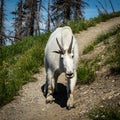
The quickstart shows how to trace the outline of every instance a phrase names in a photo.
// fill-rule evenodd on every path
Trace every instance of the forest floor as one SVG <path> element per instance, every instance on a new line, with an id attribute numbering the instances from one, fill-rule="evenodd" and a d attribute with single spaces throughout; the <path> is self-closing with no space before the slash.
<path id="1" fill-rule="evenodd" d="M 117 102 L 120 104 L 120 75 L 115 76 L 113 75 L 109 75 L 106 69 L 106 68 L 103 67 L 99 73 L 98 77 L 97 78 L 94 82 L 89 85 L 83 85 L 77 84 L 74 92 L 74 96 L 76 105 L 76 109 L 67 110 L 66 107 L 67 98 L 66 91 L 66 82 L 63 74 L 59 77 L 58 84 L 59 94 L 55 94 L 55 102 L 51 104 L 46 104 L 45 102 L 45 98 L 42 91 L 43 86 L 45 82 L 45 72 L 44 68 L 40 69 L 40 73 L 35 74 L 34 77 L 37 78 L 37 81 L 28 83 L 22 87 L 23 88 L 19 91 L 19 95 L 14 97 L 14 100 L 0 108 L 0 120 L 86 120 L 88 119 L 86 113 L 91 109 L 97 106 L 101 106 L 101 102 L 106 101 L 113 100 L 114 103 Z M 77 33 L 79 34 L 74 34 L 79 44 L 80 58 L 87 57 L 83 55 L 82 56 L 82 52 L 86 45 L 87 46 L 91 42 L 100 34 L 108 30 L 112 27 L 117 24 L 120 24 L 120 17 L 116 17 L 105 22 L 102 22 L 93 27 L 91 27 L 84 31 Z M 97 50 L 92 53 L 88 54 L 90 56 L 91 55 L 97 54 L 102 50 L 103 46 L 99 46 Z M 117 97 L 117 100 L 113 98 Z"/>

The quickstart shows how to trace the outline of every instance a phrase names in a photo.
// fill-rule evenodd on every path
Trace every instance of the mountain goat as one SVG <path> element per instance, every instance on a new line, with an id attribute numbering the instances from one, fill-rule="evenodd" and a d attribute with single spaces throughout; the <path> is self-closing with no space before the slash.
<path id="1" fill-rule="evenodd" d="M 66 26 L 64 27 L 60 27 L 55 30 L 51 35 L 47 43 L 45 50 L 44 61 L 46 72 L 46 82 L 44 88 L 44 92 L 46 95 L 46 103 L 51 103 L 54 101 L 53 94 L 54 90 L 58 89 L 57 88 L 57 80 L 59 75 L 63 72 L 64 72 L 67 79 L 67 93 L 68 97 L 67 104 L 67 108 L 70 109 L 74 107 L 73 93 L 76 82 L 77 77 L 76 70 L 77 67 L 79 54 L 78 53 L 78 45 L 76 40 L 74 36 L 70 27 Z"/>

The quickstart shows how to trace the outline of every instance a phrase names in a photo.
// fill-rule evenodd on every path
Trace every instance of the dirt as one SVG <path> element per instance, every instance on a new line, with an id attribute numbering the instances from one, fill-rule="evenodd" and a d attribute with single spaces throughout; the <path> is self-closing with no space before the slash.
<path id="1" fill-rule="evenodd" d="M 115 76 L 106 76 L 106 68 L 102 68 L 99 75 L 99 79 L 95 80 L 92 84 L 88 85 L 81 85 L 77 84 L 75 90 L 74 95 L 76 106 L 76 108 L 68 111 L 66 108 L 67 97 L 66 92 L 66 81 L 63 74 L 60 76 L 58 86 L 59 92 L 56 94 L 54 96 L 56 100 L 53 104 L 46 104 L 45 102 L 45 98 L 42 91 L 44 83 L 45 83 L 45 73 L 44 68 L 42 68 L 40 73 L 35 74 L 34 77 L 38 79 L 39 80 L 35 82 L 31 82 L 23 86 L 21 90 L 19 91 L 19 95 L 14 97 L 14 100 L 7 104 L 1 108 L 0 109 L 0 120 L 86 120 L 88 119 L 86 113 L 91 109 L 95 107 L 101 103 L 103 101 L 108 101 L 117 98 L 117 101 L 119 105 L 120 103 L 120 76 L 118 75 L 114 77 Z M 107 22 L 102 22 L 94 27 L 90 27 L 88 30 L 80 32 L 79 34 L 75 34 L 75 36 L 78 41 L 80 53 L 80 56 L 82 56 L 82 52 L 85 46 L 86 46 L 96 38 L 96 36 L 106 31 L 116 24 L 120 24 L 120 17 L 119 17 L 108 20 Z"/>

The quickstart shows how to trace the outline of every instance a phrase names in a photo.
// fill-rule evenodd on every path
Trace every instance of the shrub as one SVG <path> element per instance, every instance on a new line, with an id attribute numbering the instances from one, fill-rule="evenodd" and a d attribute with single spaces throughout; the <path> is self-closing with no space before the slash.
<path id="1" fill-rule="evenodd" d="M 82 65 L 78 67 L 77 71 L 78 83 L 85 84 L 89 84 L 95 80 L 95 72 L 90 68 L 86 66 Z"/>

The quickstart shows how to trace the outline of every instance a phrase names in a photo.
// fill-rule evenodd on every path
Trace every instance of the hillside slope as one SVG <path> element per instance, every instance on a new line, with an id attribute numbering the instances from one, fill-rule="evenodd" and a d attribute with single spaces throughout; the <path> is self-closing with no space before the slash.
<path id="1" fill-rule="evenodd" d="M 65 81 L 64 80 L 64 84 L 59 83 L 59 87 L 62 88 L 59 94 L 60 95 L 55 95 L 56 99 L 55 103 L 51 104 L 45 104 L 45 97 L 43 96 L 42 89 L 43 84 L 44 86 L 45 80 L 45 74 L 44 69 L 43 67 L 41 71 L 39 74 L 35 74 L 34 77 L 35 77 L 39 80 L 36 82 L 32 82 L 27 84 L 23 86 L 22 90 L 19 91 L 19 96 L 16 96 L 14 100 L 1 108 L 0 111 L 0 120 L 51 120 L 49 119 L 58 120 L 87 120 L 87 118 L 83 115 L 89 110 L 93 108 L 101 102 L 101 100 L 104 100 L 112 98 L 113 94 L 119 97 L 119 93 L 120 89 L 119 84 L 117 80 L 118 79 L 120 78 L 119 76 L 114 81 L 110 82 L 113 78 L 111 76 L 108 80 L 104 80 L 104 74 L 101 78 L 101 81 L 97 81 L 97 80 L 90 85 L 80 85 L 82 86 L 77 85 L 75 91 L 75 101 L 77 106 L 76 108 L 69 111 L 66 110 L 66 96 Z M 78 41 L 80 54 L 82 54 L 83 49 L 91 42 L 95 39 L 97 35 L 101 34 L 103 32 L 108 30 L 113 26 L 117 24 L 120 24 L 120 17 L 119 17 L 108 20 L 107 22 L 102 22 L 94 27 L 90 27 L 88 30 L 80 32 L 79 34 L 75 34 L 75 36 Z M 62 75 L 59 80 L 59 81 L 63 81 L 64 77 Z M 101 74 L 101 76 L 104 71 L 104 69 Z"/>

